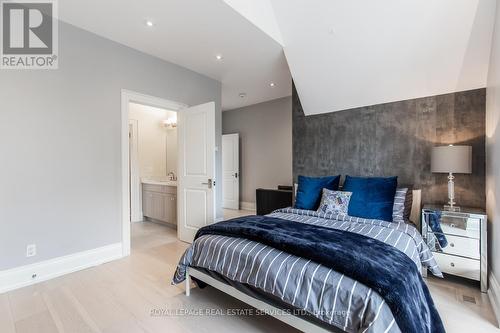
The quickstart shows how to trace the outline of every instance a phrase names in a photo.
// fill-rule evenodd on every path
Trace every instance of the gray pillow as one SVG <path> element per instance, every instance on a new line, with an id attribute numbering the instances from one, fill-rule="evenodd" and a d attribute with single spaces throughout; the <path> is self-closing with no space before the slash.
<path id="1" fill-rule="evenodd" d="M 393 223 L 408 223 L 410 217 L 412 205 L 413 196 L 412 195 L 412 189 L 409 187 L 402 188 L 398 188 L 396 191 L 394 200 L 393 211 Z"/>

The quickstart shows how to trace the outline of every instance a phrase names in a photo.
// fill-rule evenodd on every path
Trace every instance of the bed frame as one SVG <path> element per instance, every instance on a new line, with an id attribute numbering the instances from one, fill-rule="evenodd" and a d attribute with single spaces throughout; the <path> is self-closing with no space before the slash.
<path id="1" fill-rule="evenodd" d="M 281 309 L 276 307 L 256 298 L 250 296 L 227 284 L 220 281 L 197 269 L 189 266 L 186 271 L 185 290 L 186 296 L 190 296 L 190 292 L 192 285 L 191 277 L 198 279 L 215 288 L 255 308 L 260 311 L 264 312 L 289 325 L 303 332 L 313 332 L 324 333 L 329 332 L 342 333 L 343 331 L 333 326 L 327 329 L 313 322 L 286 312 Z M 413 190 L 413 203 L 410 218 L 416 225 L 418 230 L 420 230 L 421 204 L 421 190 Z"/>
<path id="2" fill-rule="evenodd" d="M 203 272 L 189 266 L 186 273 L 186 296 L 190 296 L 191 281 L 191 277 L 193 277 L 204 282 L 213 287 L 263 312 L 268 314 L 285 323 L 303 332 L 314 332 L 323 333 L 330 332 L 341 333 L 341 331 L 332 326 L 332 329 L 326 329 L 314 323 L 288 313 L 282 309 L 278 308 L 258 299 L 250 296 L 229 285 L 217 280 Z"/>

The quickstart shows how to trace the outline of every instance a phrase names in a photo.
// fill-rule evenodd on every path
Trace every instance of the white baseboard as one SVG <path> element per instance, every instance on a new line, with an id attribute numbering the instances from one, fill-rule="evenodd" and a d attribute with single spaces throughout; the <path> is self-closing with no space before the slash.
<path id="1" fill-rule="evenodd" d="M 241 201 L 240 204 L 240 209 L 243 210 L 247 210 L 254 211 L 256 210 L 256 206 L 255 202 L 245 202 Z"/>
<path id="2" fill-rule="evenodd" d="M 490 272 L 489 280 L 489 284 L 488 295 L 494 313 L 497 320 L 497 327 L 499 327 L 500 321 L 500 286 L 496 278 L 493 274 L 494 273 Z"/>
<path id="3" fill-rule="evenodd" d="M 27 286 L 54 278 L 111 261 L 122 258 L 122 243 L 117 243 L 102 247 L 65 256 L 11 269 L 0 271 L 0 294 L 12 290 Z"/>

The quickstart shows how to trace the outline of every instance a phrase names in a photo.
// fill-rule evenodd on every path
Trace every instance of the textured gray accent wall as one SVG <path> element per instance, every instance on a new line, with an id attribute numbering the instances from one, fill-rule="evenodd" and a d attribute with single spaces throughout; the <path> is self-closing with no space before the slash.
<path id="1" fill-rule="evenodd" d="M 430 162 L 431 148 L 436 145 L 447 144 L 458 144 L 471 145 L 473 152 L 473 173 L 469 175 L 456 175 L 456 201 L 460 206 L 485 207 L 485 104 L 486 98 L 485 89 L 481 89 L 377 105 L 306 117 L 303 112 L 297 92 L 294 87 L 293 96 L 293 176 L 295 181 L 298 175 L 320 176 L 338 174 L 360 176 L 398 176 L 399 184 L 411 184 L 423 190 L 423 203 L 443 203 L 447 201 L 447 174 L 434 174 L 430 172 Z"/>

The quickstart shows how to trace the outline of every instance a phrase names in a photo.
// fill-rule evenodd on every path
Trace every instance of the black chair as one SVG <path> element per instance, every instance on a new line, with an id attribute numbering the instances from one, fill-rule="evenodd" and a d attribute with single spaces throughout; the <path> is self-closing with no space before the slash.
<path id="1" fill-rule="evenodd" d="M 257 215 L 265 215 L 270 213 L 277 209 L 282 208 L 288 207 L 292 206 L 292 202 L 293 194 L 291 186 L 283 186 L 279 185 L 277 189 L 261 189 L 263 188 L 256 189 L 256 211 Z"/>

